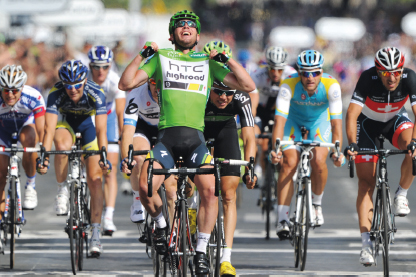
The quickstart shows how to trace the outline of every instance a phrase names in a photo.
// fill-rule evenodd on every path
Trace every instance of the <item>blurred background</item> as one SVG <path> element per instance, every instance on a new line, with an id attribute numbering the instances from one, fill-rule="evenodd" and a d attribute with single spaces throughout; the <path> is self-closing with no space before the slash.
<path id="1" fill-rule="evenodd" d="M 172 46 L 168 40 L 168 25 L 170 17 L 179 10 L 190 9 L 200 17 L 202 29 L 198 50 L 202 49 L 203 45 L 213 39 L 223 40 L 231 46 L 234 59 L 238 60 L 250 73 L 264 64 L 264 49 L 270 45 L 283 46 L 288 50 L 290 63 L 294 63 L 297 55 L 304 49 L 315 49 L 322 52 L 325 58 L 325 71 L 333 75 L 341 83 L 343 96 L 349 98 L 362 71 L 374 65 L 374 53 L 383 46 L 395 46 L 405 53 L 406 61 L 405 66 L 415 69 L 416 41 L 416 0 L 155 0 L 0 0 L 0 67 L 10 64 L 20 64 L 28 74 L 27 84 L 46 94 L 58 79 L 57 70 L 64 61 L 73 58 L 89 63 L 86 53 L 94 44 L 102 44 L 111 47 L 115 53 L 114 70 L 121 73 L 125 67 L 140 50 L 146 41 L 154 41 L 164 48 Z"/>

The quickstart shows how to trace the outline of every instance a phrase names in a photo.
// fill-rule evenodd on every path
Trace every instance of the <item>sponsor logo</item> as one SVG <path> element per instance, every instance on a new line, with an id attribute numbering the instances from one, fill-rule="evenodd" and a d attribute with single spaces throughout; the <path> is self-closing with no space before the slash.
<path id="1" fill-rule="evenodd" d="M 402 76 L 402 78 L 407 78 L 408 73 L 403 73 Z"/>
<path id="2" fill-rule="evenodd" d="M 372 76 L 373 81 L 374 80 L 377 80 L 378 78 L 378 76 Z"/>
<path id="3" fill-rule="evenodd" d="M 192 157 L 191 156 L 191 160 L 193 161 L 193 163 L 197 162 L 195 161 L 198 154 L 196 153 L 194 153 Z"/>
<path id="4" fill-rule="evenodd" d="M 189 56 L 193 58 L 198 58 L 207 57 L 208 55 L 204 53 L 196 53 L 189 55 Z"/>
<path id="5" fill-rule="evenodd" d="M 301 99 L 304 100 L 306 99 L 306 96 L 303 92 L 301 95 Z"/>
<path id="6" fill-rule="evenodd" d="M 341 95 L 340 91 L 336 90 L 333 95 L 335 97 L 333 98 L 337 98 Z"/>
<path id="7" fill-rule="evenodd" d="M 358 99 L 363 101 L 363 98 L 358 96 L 356 92 L 354 92 L 353 96 Z"/>
<path id="8" fill-rule="evenodd" d="M 161 157 L 163 157 L 168 155 L 167 151 L 161 150 L 160 153 L 161 153 Z"/>
<path id="9" fill-rule="evenodd" d="M 319 106 L 327 104 L 326 102 L 310 102 L 312 101 L 305 102 L 295 101 L 293 102 L 299 105 L 315 106 Z"/>
<path id="10" fill-rule="evenodd" d="M 250 100 L 250 97 L 248 97 L 244 96 L 241 92 L 240 94 L 236 94 L 234 97 L 235 99 L 241 101 L 243 103 L 244 103 Z"/>
<path id="11" fill-rule="evenodd" d="M 98 95 L 99 94 L 96 94 L 94 90 L 90 89 L 88 89 L 88 93 L 92 96 L 94 97 L 92 98 L 100 104 L 102 104 L 103 103 L 101 99 Z"/>
<path id="12" fill-rule="evenodd" d="M 132 98 L 129 102 L 129 103 L 126 109 L 126 114 L 135 114 L 138 110 L 138 105 L 132 101 L 134 101 L 134 98 Z"/>
<path id="13" fill-rule="evenodd" d="M 148 106 L 152 105 L 151 104 L 149 101 L 145 104 Z"/>

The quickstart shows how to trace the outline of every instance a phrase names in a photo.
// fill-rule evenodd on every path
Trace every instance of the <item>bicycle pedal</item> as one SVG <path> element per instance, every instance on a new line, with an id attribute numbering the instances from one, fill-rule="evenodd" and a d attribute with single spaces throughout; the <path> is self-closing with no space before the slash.
<path id="1" fill-rule="evenodd" d="M 106 230 L 104 231 L 103 231 L 102 235 L 104 236 L 108 236 L 112 237 L 112 234 L 115 232 L 112 230 Z"/>
<path id="2" fill-rule="evenodd" d="M 98 252 L 93 252 L 93 254 L 92 252 L 88 258 L 94 258 L 99 259 L 100 257 L 100 253 Z"/>
<path id="3" fill-rule="evenodd" d="M 143 243 L 147 243 L 148 241 L 148 240 L 147 236 L 143 234 L 138 240 L 139 240 L 139 242 Z"/>

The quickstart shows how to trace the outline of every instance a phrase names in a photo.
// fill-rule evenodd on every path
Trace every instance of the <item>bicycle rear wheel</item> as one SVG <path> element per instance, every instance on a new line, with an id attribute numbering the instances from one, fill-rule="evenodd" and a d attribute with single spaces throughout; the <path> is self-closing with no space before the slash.
<path id="1" fill-rule="evenodd" d="M 74 229 L 74 226 L 76 226 L 76 222 L 74 218 L 76 213 L 75 208 L 76 204 L 75 206 L 76 201 L 75 198 L 74 186 L 72 183 L 70 186 L 70 197 L 69 201 L 70 203 L 69 208 L 68 231 L 70 243 L 70 244 L 71 265 L 73 274 L 76 275 L 77 269 L 78 271 L 77 254 L 77 236 L 78 232 Z"/>
<path id="2" fill-rule="evenodd" d="M 299 252 L 300 270 L 302 271 L 305 269 L 307 253 L 307 248 L 309 228 L 310 223 L 309 208 L 310 202 L 309 204 L 309 199 L 308 194 L 310 193 L 308 189 L 310 188 L 310 178 L 304 178 L 302 182 L 303 188 L 303 192 L 300 215 L 300 219 L 301 221 L 299 227 L 299 240 L 298 242 Z"/>
<path id="3" fill-rule="evenodd" d="M 16 177 L 11 175 L 10 180 L 10 184 L 12 189 L 11 192 L 9 211 L 10 225 L 9 224 L 10 238 L 10 268 L 12 269 L 14 268 L 15 256 L 15 245 L 16 221 L 16 217 L 17 209 L 16 207 L 17 203 L 16 182 Z"/>
<path id="4" fill-rule="evenodd" d="M 272 186 L 274 185 L 273 178 L 274 173 L 273 166 L 271 163 L 267 162 L 266 174 L 265 183 L 264 182 L 266 193 L 266 203 L 265 207 L 266 211 L 266 239 L 268 240 L 270 237 L 270 213 L 272 209 Z"/>
<path id="5" fill-rule="evenodd" d="M 385 276 L 389 276 L 389 257 L 390 237 L 390 232 L 391 232 L 389 224 L 390 220 L 389 219 L 390 215 L 389 210 L 390 210 L 388 206 L 387 205 L 387 189 L 386 184 L 384 181 L 382 184 L 382 209 L 381 209 L 383 225 L 382 223 L 382 233 L 383 255 L 383 262 L 384 274 Z"/>
<path id="6" fill-rule="evenodd" d="M 188 254 L 189 250 L 190 250 L 188 241 L 187 222 L 188 213 L 187 212 L 185 201 L 180 201 L 180 212 L 181 210 L 180 219 L 180 228 L 178 229 L 179 233 L 179 238 L 178 242 L 180 243 L 179 253 L 180 252 L 183 254 L 179 256 L 179 272 L 178 276 L 182 276 L 185 277 L 187 276 L 188 260 Z"/>

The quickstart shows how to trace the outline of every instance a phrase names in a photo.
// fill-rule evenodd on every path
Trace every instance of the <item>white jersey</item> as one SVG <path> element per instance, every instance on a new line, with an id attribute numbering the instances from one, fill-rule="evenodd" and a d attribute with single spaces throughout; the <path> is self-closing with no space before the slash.
<path id="1" fill-rule="evenodd" d="M 265 105 L 269 97 L 277 97 L 279 90 L 279 85 L 272 85 L 272 81 L 269 75 L 268 71 L 268 67 L 263 67 L 258 69 L 250 75 L 256 85 L 256 89 L 249 93 L 259 93 L 259 105 Z M 280 82 L 281 82 L 288 77 L 298 72 L 292 67 L 286 64 L 283 71 Z"/>
<path id="2" fill-rule="evenodd" d="M 105 81 L 100 85 L 101 87 L 104 91 L 106 98 L 107 115 L 108 114 L 115 113 L 116 109 L 116 107 L 115 100 L 121 98 L 126 98 L 126 93 L 118 88 L 118 85 L 120 78 L 114 71 L 110 70 Z M 91 71 L 89 71 L 88 78 L 89 80 L 93 81 L 93 79 Z"/>
<path id="3" fill-rule="evenodd" d="M 124 113 L 124 124 L 136 126 L 138 120 L 140 119 L 144 121 L 151 126 L 157 126 L 159 122 L 160 108 L 156 101 L 153 98 L 150 90 L 147 83 L 139 87 L 134 89 L 129 92 L 126 101 L 126 105 Z"/>

